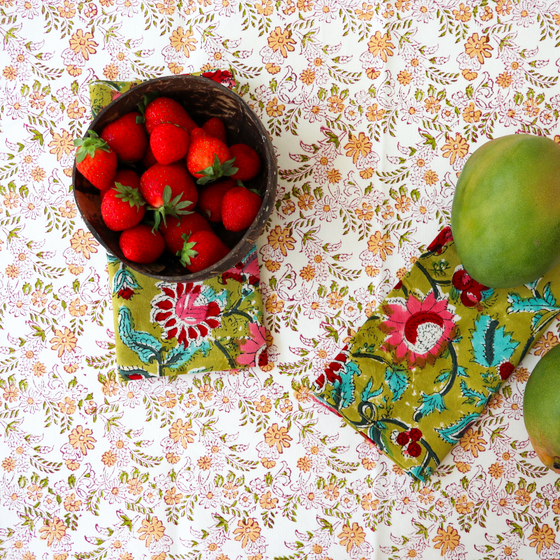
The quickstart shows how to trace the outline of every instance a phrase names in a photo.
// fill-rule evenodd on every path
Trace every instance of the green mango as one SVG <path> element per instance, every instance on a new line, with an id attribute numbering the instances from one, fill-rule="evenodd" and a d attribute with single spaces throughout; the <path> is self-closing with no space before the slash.
<path id="1" fill-rule="evenodd" d="M 523 413 L 524 421 L 532 447 L 543 464 L 552 470 L 560 474 L 560 345 L 557 345 L 547 352 L 537 363 L 529 377 L 525 390 L 523 402 Z"/>
<path id="2" fill-rule="evenodd" d="M 452 206 L 451 227 L 457 251 L 463 265 L 470 276 L 483 285 L 493 288 L 513 288 L 536 280 L 560 263 L 560 145 L 548 138 L 524 134 L 515 134 L 501 137 L 485 143 L 473 153 L 467 161 L 458 179 Z"/>

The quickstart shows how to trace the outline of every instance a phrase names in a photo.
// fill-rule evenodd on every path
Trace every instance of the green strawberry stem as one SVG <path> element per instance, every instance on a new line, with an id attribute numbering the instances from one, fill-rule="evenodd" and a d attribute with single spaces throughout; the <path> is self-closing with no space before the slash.
<path id="1" fill-rule="evenodd" d="M 115 187 L 117 191 L 116 197 L 120 198 L 125 202 L 129 203 L 131 207 L 135 206 L 138 208 L 145 205 L 145 201 L 140 193 L 136 188 L 121 184 L 122 183 L 115 182 Z"/>
<path id="2" fill-rule="evenodd" d="M 109 146 L 103 139 L 102 140 L 94 130 L 88 130 L 89 137 L 85 137 L 81 139 L 74 139 L 74 146 L 78 148 L 76 154 L 76 159 L 77 163 L 81 163 L 86 157 L 88 155 L 93 159 L 97 150 L 102 150 L 108 152 L 112 151 Z"/>
<path id="3" fill-rule="evenodd" d="M 176 253 L 179 258 L 181 263 L 186 266 L 191 264 L 191 259 L 197 256 L 198 252 L 193 247 L 198 243 L 194 242 L 189 242 L 189 237 L 186 233 L 181 236 L 184 241 L 183 248 Z"/>
<path id="4" fill-rule="evenodd" d="M 192 204 L 192 201 L 181 201 L 182 194 L 177 195 L 172 201 L 171 199 L 172 191 L 170 186 L 166 185 L 163 191 L 162 196 L 163 203 L 159 208 L 149 207 L 149 210 L 154 211 L 154 224 L 153 231 L 157 230 L 162 221 L 166 226 L 166 216 L 168 215 L 176 217 L 193 213 L 185 209 Z"/>
<path id="5" fill-rule="evenodd" d="M 222 164 L 216 154 L 214 154 L 214 161 L 212 165 L 196 173 L 205 175 L 196 181 L 198 185 L 204 185 L 210 182 L 215 181 L 223 176 L 230 176 L 234 174 L 238 171 L 238 168 L 233 166 L 235 158 L 226 161 Z"/>

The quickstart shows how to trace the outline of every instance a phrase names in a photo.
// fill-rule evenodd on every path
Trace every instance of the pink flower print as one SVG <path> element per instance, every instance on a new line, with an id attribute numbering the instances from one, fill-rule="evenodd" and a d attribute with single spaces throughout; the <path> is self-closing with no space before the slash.
<path id="1" fill-rule="evenodd" d="M 388 318 L 379 325 L 380 330 L 388 334 L 382 347 L 386 351 L 394 351 L 396 362 L 407 361 L 409 367 L 416 366 L 422 368 L 428 363 L 433 364 L 454 335 L 455 329 L 454 313 L 448 309 L 448 303 L 446 299 L 438 300 L 432 291 L 422 302 L 415 295 L 411 295 L 406 302 L 400 298 L 391 300 L 382 308 Z"/>
<path id="2" fill-rule="evenodd" d="M 264 326 L 259 326 L 254 323 L 249 323 L 249 330 L 251 334 L 251 338 L 243 343 L 240 348 L 243 353 L 238 356 L 236 360 L 239 364 L 248 366 L 263 365 L 267 365 L 265 330 Z"/>
<path id="3" fill-rule="evenodd" d="M 221 324 L 220 317 L 225 299 L 208 288 L 202 293 L 203 288 L 202 284 L 186 283 L 171 284 L 163 282 L 157 285 L 163 291 L 152 300 L 151 320 L 159 323 L 165 332 L 164 337 L 169 340 L 174 338 L 185 347 L 192 341 L 210 336 L 212 329 L 218 328 Z"/>

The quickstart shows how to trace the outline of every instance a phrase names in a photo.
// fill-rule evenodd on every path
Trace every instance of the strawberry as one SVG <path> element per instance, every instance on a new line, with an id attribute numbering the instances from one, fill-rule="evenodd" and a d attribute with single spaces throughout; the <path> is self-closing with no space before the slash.
<path id="1" fill-rule="evenodd" d="M 165 224 L 160 225 L 160 231 L 164 238 L 167 249 L 175 256 L 183 248 L 184 242 L 183 235 L 188 236 L 195 232 L 200 230 L 213 231 L 207 220 L 199 212 L 194 212 L 187 215 L 176 217 L 170 216 Z"/>
<path id="2" fill-rule="evenodd" d="M 106 226 L 113 231 L 122 231 L 133 227 L 140 223 L 144 217 L 145 213 L 145 203 L 138 189 L 115 181 L 115 186 L 107 191 L 103 198 L 101 205 L 101 213 Z"/>
<path id="3" fill-rule="evenodd" d="M 225 144 L 227 144 L 226 135 L 226 128 L 224 122 L 218 117 L 213 117 L 208 120 L 202 125 L 203 130 L 221 140 Z"/>
<path id="4" fill-rule="evenodd" d="M 243 186 L 237 186 L 228 191 L 224 196 L 222 202 L 222 219 L 224 226 L 227 230 L 236 232 L 241 231 L 249 227 L 256 217 L 261 206 L 262 200 L 260 196 L 255 192 L 250 190 Z"/>
<path id="5" fill-rule="evenodd" d="M 238 184 L 230 178 L 226 178 L 202 187 L 199 191 L 198 205 L 203 214 L 209 221 L 217 223 L 222 221 L 222 200 L 226 192 L 233 188 Z"/>
<path id="6" fill-rule="evenodd" d="M 100 138 L 94 130 L 88 130 L 89 137 L 74 140 L 74 145 L 78 148 L 76 152 L 76 166 L 79 172 L 94 186 L 101 190 L 112 188 L 118 161 L 117 155 L 104 140 Z"/>
<path id="7" fill-rule="evenodd" d="M 162 123 L 155 127 L 150 137 L 150 146 L 155 159 L 162 164 L 167 165 L 180 160 L 186 156 L 189 144 L 189 134 L 184 128 L 170 123 Z"/>
<path id="8" fill-rule="evenodd" d="M 140 192 L 146 201 L 155 212 L 155 229 L 160 223 L 168 215 L 178 215 L 183 214 L 194 209 L 198 199 L 198 194 L 195 183 L 189 174 L 183 162 L 176 162 L 169 165 L 156 163 L 142 174 L 140 181 Z"/>
<path id="9" fill-rule="evenodd" d="M 141 223 L 122 232 L 119 239 L 119 245 L 125 257 L 131 261 L 142 264 L 148 264 L 157 260 L 161 255 L 165 248 L 165 243 L 162 235 L 157 231 L 153 231 L 150 225 Z"/>
<path id="10" fill-rule="evenodd" d="M 174 99 L 167 97 L 157 97 L 151 101 L 145 96 L 143 104 L 140 104 L 140 110 L 143 111 L 147 132 L 151 135 L 154 129 L 158 124 L 165 123 L 171 123 L 180 126 L 189 132 L 197 126 L 182 105 Z"/>
<path id="11" fill-rule="evenodd" d="M 229 253 L 229 249 L 213 231 L 200 230 L 193 233 L 188 237 L 184 236 L 185 242 L 183 247 L 179 254 L 180 259 L 182 263 L 189 271 L 194 273 L 206 269 L 220 260 Z"/>
<path id="12" fill-rule="evenodd" d="M 190 144 L 187 156 L 187 167 L 191 174 L 197 179 L 197 183 L 202 185 L 218 179 L 223 176 L 228 176 L 236 172 L 238 169 L 232 166 L 233 160 L 228 147 L 222 141 L 208 133 L 201 128 L 196 128 L 191 133 Z"/>
<path id="13" fill-rule="evenodd" d="M 105 194 L 114 187 L 117 182 L 123 185 L 131 187 L 138 189 L 140 188 L 140 177 L 134 170 L 125 168 L 123 169 L 118 169 L 115 175 L 114 182 L 111 188 L 101 191 L 100 192 L 100 199 L 102 204 Z"/>
<path id="14" fill-rule="evenodd" d="M 114 121 L 105 126 L 100 135 L 116 153 L 119 159 L 124 162 L 135 162 L 141 160 L 147 146 L 148 142 L 147 136 L 144 127 L 141 122 L 137 122 L 137 118 L 141 117 L 141 113 L 134 111 L 125 114 Z"/>
<path id="15" fill-rule="evenodd" d="M 259 172 L 261 168 L 261 159 L 257 152 L 251 147 L 242 143 L 230 146 L 230 154 L 235 158 L 234 165 L 238 170 L 231 176 L 234 180 L 247 181 L 255 177 Z"/>

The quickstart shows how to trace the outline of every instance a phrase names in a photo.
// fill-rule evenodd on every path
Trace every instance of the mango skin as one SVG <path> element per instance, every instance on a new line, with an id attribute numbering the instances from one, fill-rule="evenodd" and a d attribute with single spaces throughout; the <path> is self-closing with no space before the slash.
<path id="1" fill-rule="evenodd" d="M 524 134 L 512 134 L 489 141 L 476 150 L 467 161 L 457 183 L 452 206 L 451 227 L 457 251 L 464 267 L 472 278 L 490 288 L 514 288 L 536 280 L 560 263 L 560 145 L 548 138 Z"/>
<path id="2" fill-rule="evenodd" d="M 530 376 L 525 389 L 523 404 L 523 418 L 532 446 L 542 463 L 547 467 L 560 474 L 560 345 L 557 345 L 547 352 L 537 363 Z"/>

